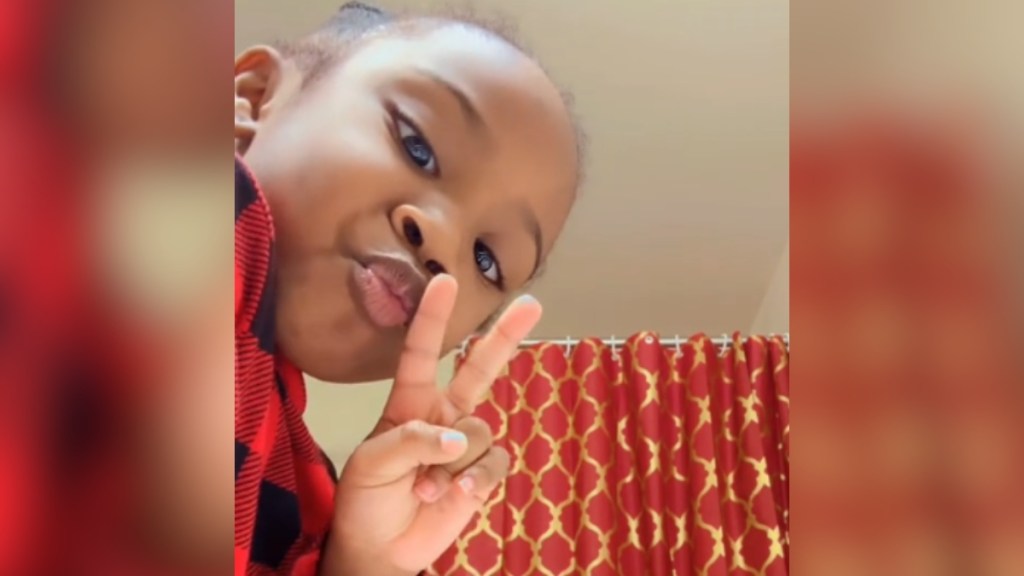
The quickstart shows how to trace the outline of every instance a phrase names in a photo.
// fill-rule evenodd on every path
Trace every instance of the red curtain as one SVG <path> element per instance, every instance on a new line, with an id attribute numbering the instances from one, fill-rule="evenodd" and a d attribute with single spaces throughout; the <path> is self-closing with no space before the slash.
<path id="1" fill-rule="evenodd" d="M 546 343 L 520 351 L 477 414 L 490 423 L 500 443 L 512 455 L 512 474 L 454 546 L 432 567 L 431 574 L 667 575 L 788 574 L 789 367 L 787 345 L 779 338 L 734 336 L 723 356 L 711 340 L 701 334 L 674 346 L 662 346 L 654 333 L 637 333 L 617 351 L 597 340 L 587 340 L 567 350 L 564 344 Z"/>

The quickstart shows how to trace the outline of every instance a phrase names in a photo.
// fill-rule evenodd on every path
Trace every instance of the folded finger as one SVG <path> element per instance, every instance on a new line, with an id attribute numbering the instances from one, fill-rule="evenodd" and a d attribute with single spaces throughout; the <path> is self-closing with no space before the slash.
<path id="1" fill-rule="evenodd" d="M 453 478 L 476 463 L 490 450 L 493 443 L 493 438 L 489 425 L 481 419 L 476 417 L 465 417 L 454 423 L 452 428 L 466 435 L 468 443 L 467 448 L 459 458 L 449 463 L 430 466 L 424 471 L 416 482 L 414 489 L 424 502 L 433 502 L 444 496 L 453 484 Z"/>
<path id="2" fill-rule="evenodd" d="M 509 468 L 509 457 L 500 447 L 492 447 L 480 460 L 456 478 L 458 484 L 447 493 L 445 497 L 430 505 L 421 508 L 421 513 L 417 515 L 406 535 L 428 533 L 440 541 L 451 542 L 462 532 L 476 514 L 483 508 L 486 501 L 501 481 L 507 476 Z M 416 546 L 419 542 L 400 537 L 396 542 L 396 546 Z"/>
<path id="3" fill-rule="evenodd" d="M 467 438 L 462 432 L 413 420 L 391 429 L 360 444 L 353 453 L 346 465 L 343 478 L 365 485 L 375 485 L 395 481 L 425 466 L 454 462 L 464 454 L 468 446 Z"/>
<path id="4" fill-rule="evenodd" d="M 499 484 L 508 476 L 510 468 L 510 459 L 508 453 L 500 447 L 494 446 L 482 457 L 475 463 L 456 477 L 455 481 L 462 494 L 473 498 L 481 502 L 485 501 Z"/>

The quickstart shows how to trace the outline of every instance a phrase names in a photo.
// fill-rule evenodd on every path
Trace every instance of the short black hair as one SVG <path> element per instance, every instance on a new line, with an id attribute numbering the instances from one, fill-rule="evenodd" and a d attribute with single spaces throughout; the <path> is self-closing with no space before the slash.
<path id="1" fill-rule="evenodd" d="M 431 15 L 415 14 L 400 14 L 387 11 L 360 1 L 349 1 L 341 6 L 327 22 L 310 34 L 293 41 L 278 41 L 273 44 L 283 56 L 295 64 L 303 76 L 303 89 L 314 83 L 342 58 L 347 48 L 372 33 L 404 25 L 413 26 L 429 22 L 459 24 L 479 30 L 512 46 L 542 66 L 533 55 L 517 40 L 514 26 L 506 19 L 484 17 L 471 11 L 450 12 Z M 582 183 L 584 155 L 587 138 L 575 113 L 574 98 L 570 92 L 560 89 L 565 106 L 575 130 L 578 166 L 577 189 Z"/>
<path id="2" fill-rule="evenodd" d="M 508 20 L 496 18 L 488 18 L 468 10 L 431 14 L 395 13 L 358 1 L 350 1 L 341 6 L 325 23 L 313 32 L 295 41 L 278 41 L 274 46 L 287 58 L 293 61 L 303 74 L 305 84 L 313 82 L 340 57 L 344 54 L 346 48 L 371 33 L 401 26 L 411 29 L 418 25 L 431 24 L 458 24 L 473 28 L 505 42 L 537 61 L 516 38 L 515 30 Z"/>
<path id="3" fill-rule="evenodd" d="M 352 1 L 345 4 L 324 24 L 312 33 L 296 40 L 278 41 L 273 44 L 283 55 L 297 66 L 302 74 L 304 87 L 316 81 L 325 71 L 331 67 L 342 54 L 345 48 L 375 29 L 381 29 L 396 22 L 399 18 L 394 14 L 358 1 Z"/>

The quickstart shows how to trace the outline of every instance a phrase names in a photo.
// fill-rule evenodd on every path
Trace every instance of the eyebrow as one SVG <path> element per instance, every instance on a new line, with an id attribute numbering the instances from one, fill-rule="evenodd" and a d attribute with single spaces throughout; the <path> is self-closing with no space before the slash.
<path id="1" fill-rule="evenodd" d="M 527 205 L 523 204 L 519 210 L 523 223 L 532 236 L 535 246 L 535 259 L 533 268 L 529 276 L 531 280 L 535 277 L 541 265 L 541 254 L 543 243 L 542 233 L 539 222 L 535 214 Z"/>
<path id="2" fill-rule="evenodd" d="M 476 128 L 481 128 L 485 126 L 483 117 L 465 91 L 458 86 L 442 76 L 432 71 L 421 69 L 417 69 L 417 73 L 441 87 L 457 101 L 462 112 L 467 121 L 467 123 Z"/>

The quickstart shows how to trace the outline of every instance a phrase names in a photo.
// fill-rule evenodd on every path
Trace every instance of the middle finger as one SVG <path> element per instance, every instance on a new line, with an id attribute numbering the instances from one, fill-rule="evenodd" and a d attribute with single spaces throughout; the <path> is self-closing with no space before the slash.
<path id="1" fill-rule="evenodd" d="M 538 301 L 531 296 L 526 295 L 519 298 L 506 310 L 488 333 L 476 344 L 448 387 L 447 394 L 448 398 L 455 408 L 463 414 L 471 414 L 490 388 L 493 382 L 505 367 L 518 348 L 520 343 L 540 320 L 542 309 Z"/>

